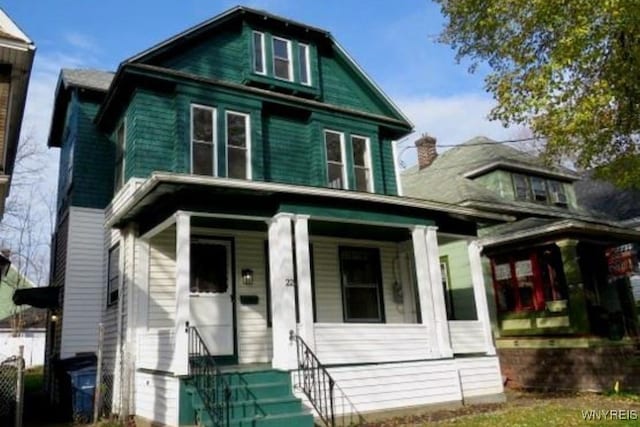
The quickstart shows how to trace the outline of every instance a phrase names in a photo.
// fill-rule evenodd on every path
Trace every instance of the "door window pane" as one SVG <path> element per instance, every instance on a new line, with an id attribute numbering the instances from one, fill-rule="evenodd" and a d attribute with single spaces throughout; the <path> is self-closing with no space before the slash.
<path id="1" fill-rule="evenodd" d="M 208 243 L 192 243 L 190 247 L 190 291 L 196 293 L 226 293 L 228 288 L 227 259 L 227 248 L 223 245 Z"/>

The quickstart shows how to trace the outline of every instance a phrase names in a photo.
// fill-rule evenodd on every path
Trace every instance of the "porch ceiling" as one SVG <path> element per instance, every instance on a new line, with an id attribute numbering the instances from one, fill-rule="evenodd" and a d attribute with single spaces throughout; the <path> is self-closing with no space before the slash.
<path id="1" fill-rule="evenodd" d="M 142 234 L 179 210 L 242 217 L 246 220 L 262 221 L 282 212 L 309 215 L 312 220 L 317 220 L 350 224 L 363 224 L 385 228 L 396 227 L 405 230 L 413 225 L 438 225 L 439 231 L 472 236 L 476 234 L 476 221 L 490 221 L 505 220 L 504 216 L 476 211 L 472 209 L 398 197 L 348 191 L 340 191 L 322 188 L 175 174 L 156 173 L 139 187 L 125 203 L 107 219 L 107 226 L 120 227 L 129 222 L 138 222 Z M 344 233 L 345 228 L 318 226 L 326 228 L 325 233 Z M 396 233 L 391 233 L 390 239 L 395 240 L 400 236 Z"/>

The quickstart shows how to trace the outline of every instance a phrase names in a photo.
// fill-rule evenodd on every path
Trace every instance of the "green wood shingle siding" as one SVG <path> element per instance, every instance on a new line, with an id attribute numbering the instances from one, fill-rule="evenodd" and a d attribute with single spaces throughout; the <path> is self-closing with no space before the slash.
<path id="1" fill-rule="evenodd" d="M 176 104 L 173 95 L 167 95 L 138 89 L 133 97 L 126 112 L 126 133 L 125 181 L 132 177 L 147 177 L 154 171 L 184 172 L 185 170 L 178 166 L 176 159 L 177 139 L 176 130 Z"/>
<path id="2" fill-rule="evenodd" d="M 227 26 L 224 30 L 218 31 L 214 36 L 199 40 L 192 46 L 172 57 L 159 61 L 158 65 L 169 68 L 193 74 L 232 82 L 241 83 L 250 63 L 248 45 L 243 36 L 240 27 L 236 26 L 235 28 Z"/>
<path id="3" fill-rule="evenodd" d="M 311 158 L 309 154 L 312 145 L 309 136 L 309 128 L 304 122 L 291 118 L 269 114 L 264 118 L 263 125 L 264 146 L 265 150 L 264 161 L 265 177 L 267 181 L 306 185 L 311 185 L 310 165 L 317 160 Z"/>
<path id="4" fill-rule="evenodd" d="M 68 118 L 61 149 L 58 190 L 58 211 L 69 205 L 80 207 L 95 208 L 103 209 L 111 200 L 113 184 L 113 146 L 105 136 L 97 130 L 93 122 L 99 106 L 97 101 L 79 96 L 74 91 L 68 106 Z M 71 184 L 67 180 L 69 161 L 73 161 L 73 175 Z"/>

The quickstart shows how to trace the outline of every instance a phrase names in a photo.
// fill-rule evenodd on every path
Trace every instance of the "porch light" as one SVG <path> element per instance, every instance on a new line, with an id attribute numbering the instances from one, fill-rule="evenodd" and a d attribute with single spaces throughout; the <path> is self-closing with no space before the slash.
<path id="1" fill-rule="evenodd" d="M 54 314 L 50 317 L 51 322 L 57 322 L 58 320 L 58 316 Z"/>
<path id="2" fill-rule="evenodd" d="M 243 285 L 248 286 L 252 286 L 253 284 L 253 270 L 248 268 L 246 268 L 241 270 L 242 281 Z"/>

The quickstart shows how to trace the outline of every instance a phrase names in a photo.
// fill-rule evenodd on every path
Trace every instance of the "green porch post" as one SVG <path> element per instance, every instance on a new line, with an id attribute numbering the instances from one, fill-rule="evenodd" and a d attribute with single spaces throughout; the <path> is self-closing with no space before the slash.
<path id="1" fill-rule="evenodd" d="M 578 240 L 567 239 L 556 242 L 560 250 L 562 259 L 562 264 L 568 289 L 568 305 L 571 328 L 577 333 L 589 333 L 590 329 L 587 307 L 587 302 L 582 275 L 578 261 L 577 248 Z"/>

